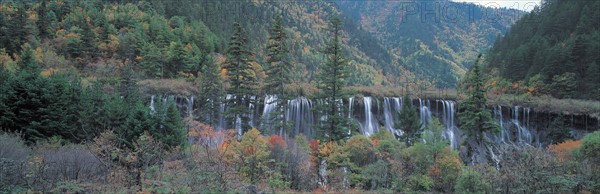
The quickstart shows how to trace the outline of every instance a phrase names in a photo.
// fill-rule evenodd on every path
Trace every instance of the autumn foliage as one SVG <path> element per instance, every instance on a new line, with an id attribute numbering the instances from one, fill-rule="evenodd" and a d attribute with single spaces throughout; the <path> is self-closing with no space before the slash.
<path id="1" fill-rule="evenodd" d="M 570 140 L 568 140 L 564 142 L 559 144 L 551 145 L 548 148 L 548 150 L 557 156 L 560 162 L 564 162 L 573 158 L 573 151 L 581 146 L 582 142 L 581 140 L 575 140 L 577 141 Z"/>

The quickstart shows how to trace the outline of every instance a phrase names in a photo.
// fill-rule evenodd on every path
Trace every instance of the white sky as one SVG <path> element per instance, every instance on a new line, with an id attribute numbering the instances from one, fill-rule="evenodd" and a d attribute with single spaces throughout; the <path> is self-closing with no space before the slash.
<path id="1" fill-rule="evenodd" d="M 531 11 L 536 6 L 540 4 L 540 0 L 453 0 L 451 1 L 460 2 L 466 2 L 473 3 L 484 6 L 489 7 L 500 7 L 517 9 L 527 11 Z"/>

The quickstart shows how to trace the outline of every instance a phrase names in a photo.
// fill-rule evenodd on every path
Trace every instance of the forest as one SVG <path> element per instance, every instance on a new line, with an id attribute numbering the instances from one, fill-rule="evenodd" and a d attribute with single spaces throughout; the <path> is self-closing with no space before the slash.
<path id="1" fill-rule="evenodd" d="M 447 1 L 297 1 L 89 0 L 46 0 L 42 1 L 0 1 L 0 193 L 380 193 L 600 193 L 600 74 L 599 63 L 600 3 L 596 1 L 545 0 L 531 12 Z M 450 7 L 473 14 L 463 21 L 427 21 L 406 8 L 432 5 L 444 8 Z M 492 22 L 488 13 L 501 13 Z"/>

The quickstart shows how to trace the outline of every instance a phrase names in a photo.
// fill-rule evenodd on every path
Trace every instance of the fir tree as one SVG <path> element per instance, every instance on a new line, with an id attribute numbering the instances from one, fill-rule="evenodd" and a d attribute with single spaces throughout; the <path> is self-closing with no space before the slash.
<path id="1" fill-rule="evenodd" d="M 469 151 L 473 151 L 476 147 L 481 146 L 485 143 L 483 137 L 484 133 L 496 129 L 492 119 L 490 110 L 485 106 L 487 105 L 486 90 L 484 76 L 480 71 L 479 62 L 481 55 L 480 53 L 471 71 L 467 76 L 465 83 L 467 91 L 466 92 L 467 98 L 459 105 L 462 110 L 459 114 L 459 118 L 461 123 L 461 127 L 466 133 L 466 142 Z"/>
<path id="2" fill-rule="evenodd" d="M 126 119 L 124 125 L 116 132 L 122 144 L 129 148 L 133 148 L 134 143 L 145 131 L 149 131 L 151 128 L 148 109 L 139 101 L 132 106 L 132 110 L 130 110 L 129 114 Z"/>
<path id="3" fill-rule="evenodd" d="M 218 123 L 219 117 L 217 110 L 219 110 L 221 102 L 222 104 L 224 94 L 223 85 L 220 74 L 221 68 L 220 64 L 216 62 L 214 58 L 209 55 L 207 59 L 208 63 L 203 66 L 202 71 L 202 89 L 201 87 L 202 95 L 201 97 L 202 101 L 202 111 L 205 116 L 205 122 L 210 125 L 214 126 Z"/>
<path id="4" fill-rule="evenodd" d="M 287 104 L 286 102 L 291 98 L 285 91 L 285 86 L 291 82 L 289 75 L 291 69 L 291 65 L 289 62 L 289 51 L 286 43 L 287 37 L 285 30 L 282 23 L 282 16 L 278 15 L 273 21 L 273 26 L 270 30 L 269 41 L 267 46 L 268 52 L 268 67 L 267 72 L 268 76 L 266 80 L 266 89 L 269 94 L 273 94 L 277 96 L 277 98 L 269 103 L 275 103 L 276 105 L 275 111 L 273 111 L 271 115 L 268 115 L 269 120 L 265 121 L 272 126 L 272 129 L 276 129 L 281 132 L 285 131 L 285 112 Z"/>
<path id="5" fill-rule="evenodd" d="M 343 88 L 347 84 L 346 79 L 348 74 L 347 70 L 348 62 L 345 55 L 343 53 L 341 40 L 341 20 L 337 17 L 330 20 L 330 32 L 332 33 L 333 39 L 328 43 L 324 52 L 327 60 L 325 64 L 321 66 L 321 71 L 318 78 L 319 82 L 318 88 L 322 91 L 321 96 L 324 100 L 324 104 L 322 104 L 316 108 L 322 113 L 325 118 L 320 121 L 319 132 L 319 137 L 322 139 L 332 141 L 337 141 L 345 139 L 351 135 L 350 122 L 348 118 L 344 115 L 346 107 L 343 106 L 342 99 L 346 99 L 347 93 Z"/>
<path id="6" fill-rule="evenodd" d="M 168 99 L 167 103 L 167 107 L 162 125 L 162 128 L 158 130 L 160 132 L 157 134 L 151 134 L 168 147 L 166 148 L 172 149 L 185 143 L 186 132 L 178 109 L 177 108 L 174 101 Z"/>
<path id="7" fill-rule="evenodd" d="M 228 93 L 234 96 L 228 100 L 229 108 L 227 114 L 228 120 L 233 121 L 233 123 L 241 122 L 241 130 L 239 135 L 250 129 L 249 122 L 249 115 L 251 110 L 248 107 L 250 103 L 254 103 L 251 96 L 255 95 L 258 88 L 258 83 L 256 75 L 251 65 L 253 61 L 252 53 L 248 49 L 248 41 L 246 37 L 246 32 L 244 31 L 239 23 L 234 23 L 234 32 L 230 40 L 227 51 L 227 58 L 226 66 L 227 72 L 231 86 L 228 91 Z"/>
<path id="8" fill-rule="evenodd" d="M 403 104 L 402 109 L 400 113 L 400 122 L 395 124 L 395 128 L 401 129 L 404 133 L 402 137 L 408 147 L 412 145 L 420 138 L 422 132 L 422 128 L 419 117 L 418 112 L 412 102 L 408 94 L 403 97 Z"/>

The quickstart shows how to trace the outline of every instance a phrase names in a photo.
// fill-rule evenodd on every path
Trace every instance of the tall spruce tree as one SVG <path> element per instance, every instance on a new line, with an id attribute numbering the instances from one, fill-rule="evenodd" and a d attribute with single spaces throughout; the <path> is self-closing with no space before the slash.
<path id="1" fill-rule="evenodd" d="M 285 86 L 291 82 L 289 75 L 291 69 L 291 65 L 289 62 L 289 50 L 286 43 L 287 37 L 285 30 L 282 23 L 282 16 L 278 14 L 273 21 L 273 26 L 270 30 L 269 41 L 267 46 L 268 52 L 267 64 L 268 62 L 266 85 L 266 91 L 270 94 L 276 95 L 278 97 L 268 103 L 272 103 L 276 104 L 275 110 L 269 115 L 267 117 L 266 123 L 273 127 L 270 128 L 281 132 L 286 131 L 285 114 L 287 104 L 286 102 L 291 98 L 285 91 Z"/>
<path id="2" fill-rule="evenodd" d="M 201 101 L 202 111 L 206 123 L 212 126 L 218 125 L 219 116 L 217 111 L 220 107 L 220 105 L 223 101 L 224 92 L 223 85 L 220 73 L 221 69 L 221 65 L 215 61 L 214 57 L 208 56 L 207 60 L 208 62 L 203 66 L 202 71 L 202 86 L 201 90 L 202 92 Z"/>
<path id="3" fill-rule="evenodd" d="M 402 109 L 400 113 L 400 122 L 395 124 L 395 128 L 400 128 L 404 133 L 402 137 L 408 147 L 412 145 L 420 138 L 422 132 L 422 128 L 417 110 L 413 104 L 408 94 L 403 97 L 403 104 Z"/>
<path id="4" fill-rule="evenodd" d="M 227 72 L 231 86 L 227 92 L 233 96 L 226 102 L 229 104 L 229 108 L 227 112 L 227 117 L 229 121 L 232 121 L 238 130 L 239 135 L 250 129 L 249 121 L 250 109 L 248 108 L 250 103 L 254 103 L 252 96 L 255 95 L 258 89 L 258 81 L 255 73 L 250 63 L 254 61 L 252 54 L 248 48 L 248 42 L 245 31 L 239 23 L 234 23 L 234 32 L 230 40 L 227 51 L 227 58 L 226 66 Z M 237 127 L 238 124 L 242 126 Z"/>
<path id="5" fill-rule="evenodd" d="M 320 122 L 319 131 L 319 138 L 330 141 L 337 141 L 345 139 L 350 136 L 350 120 L 344 115 L 346 108 L 341 101 L 347 97 L 347 92 L 342 88 L 347 85 L 346 80 L 348 73 L 347 66 L 349 65 L 345 55 L 344 55 L 341 41 L 342 21 L 336 17 L 330 21 L 330 27 L 329 29 L 332 34 L 333 38 L 327 45 L 326 49 L 324 51 L 327 60 L 325 64 L 321 66 L 321 70 L 318 77 L 319 81 L 318 87 L 321 91 L 321 97 L 324 101 L 324 103 L 316 107 L 324 117 Z"/>
<path id="6" fill-rule="evenodd" d="M 474 151 L 475 148 L 481 146 L 485 143 L 483 138 L 484 132 L 493 131 L 491 130 L 497 129 L 494 124 L 491 115 L 491 111 L 486 106 L 487 101 L 486 94 L 487 89 L 486 89 L 484 76 L 480 71 L 479 62 L 481 58 L 481 54 L 480 53 L 471 71 L 467 76 L 465 82 L 467 99 L 460 103 L 461 112 L 459 112 L 459 118 L 461 123 L 461 127 L 466 133 L 466 144 L 469 152 Z"/>

